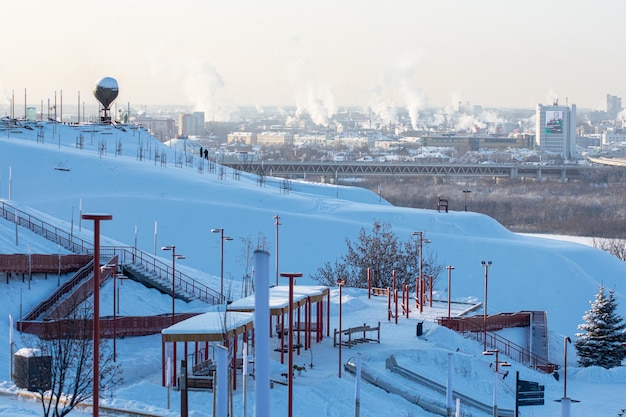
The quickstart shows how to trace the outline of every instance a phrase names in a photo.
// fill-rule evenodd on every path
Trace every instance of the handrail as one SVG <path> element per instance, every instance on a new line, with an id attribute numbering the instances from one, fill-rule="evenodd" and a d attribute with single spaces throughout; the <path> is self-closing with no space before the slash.
<path id="1" fill-rule="evenodd" d="M 33 321 L 38 319 L 41 315 L 47 311 L 61 299 L 67 295 L 70 291 L 84 279 L 93 273 L 93 269 L 94 261 L 93 260 L 76 272 L 72 277 L 50 295 L 47 299 L 43 301 L 29 313 L 24 317 L 24 321 Z"/>
<path id="2" fill-rule="evenodd" d="M 518 362 L 528 365 L 533 368 L 538 369 L 545 367 L 549 368 L 553 366 L 548 360 L 513 342 L 491 331 L 486 332 L 487 339 L 485 341 L 485 328 L 477 323 L 469 317 L 462 320 L 463 324 L 462 329 L 452 323 L 458 323 L 459 320 L 450 320 L 443 317 L 437 319 L 439 324 L 451 329 L 480 342 L 485 342 L 488 347 L 494 349 L 498 349 L 501 353 Z M 505 328 L 504 321 L 499 321 L 495 329 L 500 329 Z M 513 324 L 516 324 L 507 327 L 519 327 L 519 320 L 515 318 Z M 516 313 L 519 314 L 531 314 L 529 313 Z M 487 323 L 489 327 L 489 319 Z"/>
<path id="3" fill-rule="evenodd" d="M 85 240 L 63 230 L 49 223 L 39 219 L 22 210 L 3 201 L 0 201 L 0 216 L 6 220 L 28 229 L 35 233 L 44 237 L 49 240 L 54 242 L 74 253 L 84 253 L 93 248 L 93 244 Z"/>
<path id="4" fill-rule="evenodd" d="M 117 246 L 103 246 L 101 249 L 101 256 L 110 256 L 118 254 L 121 264 L 133 264 L 143 266 L 145 269 L 154 273 L 159 277 L 166 280 L 171 285 L 172 279 L 174 279 L 174 284 L 181 292 L 192 296 L 204 302 L 212 304 L 218 303 L 220 298 L 219 293 L 211 288 L 186 274 L 178 269 L 175 270 L 175 274 L 172 273 L 172 266 L 149 254 L 139 249 L 133 247 Z"/>
<path id="5" fill-rule="evenodd" d="M 165 279 L 171 283 L 173 278 L 175 286 L 183 292 L 210 304 L 216 304 L 221 299 L 218 292 L 177 269 L 174 275 L 170 266 L 151 255 L 136 248 L 117 246 L 101 246 L 101 257 L 114 254 L 119 250 L 121 254 L 120 259 L 132 259 L 132 263 L 138 263 L 142 265 L 148 270 L 152 270 L 161 278 Z M 0 217 L 26 228 L 43 237 L 75 253 L 93 253 L 93 244 L 40 219 L 3 201 L 0 201 Z"/>

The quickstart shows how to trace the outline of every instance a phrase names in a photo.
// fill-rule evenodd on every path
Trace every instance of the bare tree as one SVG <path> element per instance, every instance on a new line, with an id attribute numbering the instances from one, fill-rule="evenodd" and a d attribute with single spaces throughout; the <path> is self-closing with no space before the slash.
<path id="1" fill-rule="evenodd" d="M 37 392 L 43 408 L 44 417 L 61 417 L 67 415 L 77 406 L 93 398 L 93 326 L 92 320 L 93 314 L 93 306 L 89 304 L 84 304 L 74 309 L 66 318 L 55 320 L 47 327 L 44 336 L 35 342 L 42 355 L 51 357 L 51 365 L 49 370 L 50 384 L 41 384 Z M 122 382 L 122 371 L 121 364 L 114 362 L 111 347 L 106 341 L 101 341 L 99 354 L 100 360 L 99 374 L 101 391 L 111 389 Z"/>
<path id="2" fill-rule="evenodd" d="M 600 249 L 609 253 L 615 256 L 621 260 L 626 262 L 626 241 L 622 239 L 617 239 L 593 238 L 592 243 L 593 247 Z"/>
<path id="3" fill-rule="evenodd" d="M 404 283 L 414 290 L 415 278 L 419 273 L 420 253 L 419 240 L 413 237 L 409 237 L 408 241 L 403 242 L 394 234 L 390 223 L 374 221 L 371 232 L 367 233 L 365 229 L 361 229 L 356 243 L 346 239 L 348 252 L 333 263 L 327 262 L 311 277 L 324 285 L 335 285 L 337 279 L 345 277 L 347 286 L 362 288 L 367 288 L 367 270 L 370 269 L 374 275 L 374 286 L 381 287 L 388 287 L 392 285 L 393 274 L 395 270 L 398 284 Z M 436 256 L 430 253 L 423 253 L 422 258 L 422 273 L 427 276 L 432 276 L 435 282 L 443 267 L 437 264 Z M 421 250 L 428 251 L 423 246 Z"/>

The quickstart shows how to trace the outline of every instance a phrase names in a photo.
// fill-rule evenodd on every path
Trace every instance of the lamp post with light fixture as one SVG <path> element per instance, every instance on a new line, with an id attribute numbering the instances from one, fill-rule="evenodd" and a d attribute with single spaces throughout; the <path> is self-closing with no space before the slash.
<path id="1" fill-rule="evenodd" d="M 213 233 L 221 233 L 221 271 L 220 278 L 221 276 L 220 287 L 220 303 L 223 303 L 225 301 L 224 292 L 224 240 L 232 241 L 233 238 L 224 235 L 224 228 L 215 228 L 210 230 Z"/>
<path id="2" fill-rule="evenodd" d="M 172 321 L 171 325 L 175 324 L 175 263 L 176 259 L 185 259 L 185 256 L 178 254 L 176 254 L 176 246 L 172 245 L 168 246 L 163 246 L 161 249 L 164 251 L 172 251 Z"/>
<path id="3" fill-rule="evenodd" d="M 447 317 L 449 321 L 451 318 L 451 271 L 455 269 L 455 267 L 449 264 L 446 268 L 448 272 L 448 315 Z"/>
<path id="4" fill-rule="evenodd" d="M 488 283 L 488 270 L 492 265 L 492 261 L 482 261 L 481 264 L 483 265 L 485 273 L 484 274 L 484 294 L 483 317 L 483 328 L 484 326 L 483 337 L 484 351 L 488 350 L 487 349 L 487 305 Z"/>
<path id="5" fill-rule="evenodd" d="M 498 417 L 497 396 L 497 392 L 498 374 L 499 366 L 507 367 L 512 365 L 507 362 L 499 362 L 499 352 L 496 348 L 496 350 L 485 350 L 482 354 L 486 356 L 491 356 L 495 355 L 494 383 L 493 398 L 493 417 Z"/>
<path id="6" fill-rule="evenodd" d="M 472 190 L 463 190 L 464 200 L 464 211 L 467 211 L 467 195 L 472 192 L 470 191 Z"/>
<path id="7" fill-rule="evenodd" d="M 280 273 L 281 277 L 285 277 L 289 279 L 289 312 L 288 316 L 289 318 L 288 333 L 289 337 L 288 344 L 288 370 L 287 374 L 288 384 L 288 417 L 292 417 L 293 405 L 293 374 L 294 370 L 293 357 L 293 326 L 294 282 L 295 278 L 302 277 L 303 273 Z"/>
<path id="8" fill-rule="evenodd" d="M 336 282 L 339 288 L 339 342 L 338 359 L 339 363 L 338 372 L 338 377 L 341 378 L 342 358 L 342 288 L 346 282 L 346 278 L 342 279 L 338 279 Z"/>
<path id="9" fill-rule="evenodd" d="M 278 220 L 280 220 L 280 216 L 279 215 L 275 215 L 274 217 L 276 229 L 275 233 L 276 235 L 276 244 L 275 265 L 275 269 L 276 281 L 275 285 L 278 286 L 279 264 L 279 231 L 279 226 L 283 224 Z"/>
<path id="10" fill-rule="evenodd" d="M 419 236 L 419 277 L 416 283 L 416 299 L 418 300 L 420 311 L 420 313 L 423 312 L 423 291 L 424 293 L 423 285 L 424 287 L 423 278 L 423 243 L 429 243 L 432 241 L 423 238 L 423 231 L 411 232 L 411 236 Z"/>
<path id="11" fill-rule="evenodd" d="M 100 326 L 99 296 L 100 282 L 100 221 L 107 220 L 112 220 L 112 215 L 108 214 L 84 214 L 80 217 L 86 220 L 94 220 L 94 265 L 93 288 L 94 303 L 93 322 L 93 395 L 92 404 L 93 416 L 96 417 L 99 415 L 99 386 L 100 382 L 99 369 L 99 354 Z"/>

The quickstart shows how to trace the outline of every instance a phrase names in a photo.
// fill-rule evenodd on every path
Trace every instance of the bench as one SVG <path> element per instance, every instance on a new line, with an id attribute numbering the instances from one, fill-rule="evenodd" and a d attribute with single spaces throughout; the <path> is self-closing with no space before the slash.
<path id="1" fill-rule="evenodd" d="M 375 296 L 383 296 L 387 297 L 389 293 L 389 288 L 380 288 L 372 287 L 371 290 L 371 294 Z"/>
<path id="2" fill-rule="evenodd" d="M 213 390 L 213 379 L 206 377 L 198 377 L 188 376 L 187 381 L 187 389 L 204 389 Z"/>
<path id="3" fill-rule="evenodd" d="M 334 333 L 333 346 L 336 347 L 340 342 L 342 346 L 347 346 L 350 348 L 355 345 L 360 343 L 371 342 L 380 343 L 380 321 L 376 327 L 369 326 L 365 324 L 359 326 L 346 329 L 342 329 L 341 333 L 335 328 Z M 339 342 L 337 339 L 339 334 Z M 373 337 L 375 332 L 375 338 Z"/>
<path id="4" fill-rule="evenodd" d="M 443 199 L 445 198 L 438 197 L 438 201 L 437 208 L 439 213 L 443 208 L 447 214 L 448 212 L 448 206 L 449 204 L 448 199 Z"/>
<path id="5" fill-rule="evenodd" d="M 216 368 L 211 359 L 209 359 L 192 366 L 192 375 L 197 376 L 208 376 L 212 375 Z"/>

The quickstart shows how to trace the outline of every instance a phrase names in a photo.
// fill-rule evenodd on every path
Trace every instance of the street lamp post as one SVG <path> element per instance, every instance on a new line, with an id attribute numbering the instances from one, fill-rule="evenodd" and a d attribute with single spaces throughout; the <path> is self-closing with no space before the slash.
<path id="1" fill-rule="evenodd" d="M 564 338 L 564 359 L 563 364 L 564 368 L 563 375 L 564 382 L 563 391 L 563 398 L 558 400 L 561 404 L 561 417 L 570 417 L 570 407 L 572 402 L 578 402 L 577 400 L 573 400 L 567 397 L 567 346 L 571 341 L 570 337 L 566 336 Z"/>
<path id="2" fill-rule="evenodd" d="M 303 273 L 280 273 L 281 277 L 285 277 L 289 279 L 289 318 L 288 333 L 289 337 L 288 346 L 288 371 L 287 375 L 288 381 L 288 417 L 292 417 L 293 403 L 293 326 L 293 315 L 294 279 L 297 278 L 302 277 Z"/>
<path id="3" fill-rule="evenodd" d="M 448 320 L 450 320 L 451 316 L 451 271 L 455 269 L 455 267 L 453 266 L 449 265 L 445 268 L 448 270 Z"/>
<path id="4" fill-rule="evenodd" d="M 419 231 L 417 232 L 412 232 L 411 235 L 414 236 L 419 236 L 419 277 L 416 281 L 416 297 L 418 300 L 420 311 L 421 314 L 423 311 L 423 285 L 423 243 L 430 243 L 431 241 L 423 238 L 423 231 Z"/>
<path id="5" fill-rule="evenodd" d="M 111 272 L 111 274 L 113 277 L 113 361 L 116 362 L 116 341 L 117 329 L 116 320 L 117 318 L 115 309 L 116 299 L 116 287 L 117 265 L 115 264 L 107 264 L 102 267 Z"/>
<path id="6" fill-rule="evenodd" d="M 488 356 L 496 355 L 495 356 L 494 382 L 493 399 L 493 417 L 498 417 L 497 395 L 497 391 L 498 375 L 499 366 L 511 366 L 511 364 L 507 362 L 499 362 L 499 352 L 496 348 L 496 350 L 487 350 L 483 351 L 483 355 Z"/>
<path id="7" fill-rule="evenodd" d="M 279 264 L 279 255 L 278 257 L 279 251 L 279 227 L 281 224 L 279 220 L 280 220 L 280 216 L 279 215 L 275 215 L 274 217 L 276 229 L 276 246 L 275 263 L 276 285 L 277 286 L 278 286 Z"/>
<path id="8" fill-rule="evenodd" d="M 342 357 L 342 286 L 346 284 L 346 279 L 338 279 L 336 282 L 339 288 L 339 341 L 338 362 L 339 360 L 338 375 L 341 379 Z"/>
<path id="9" fill-rule="evenodd" d="M 483 318 L 483 325 L 484 329 L 483 336 L 484 351 L 488 350 L 487 349 L 487 344 L 486 340 L 487 334 L 487 305 L 488 283 L 488 269 L 492 266 L 492 262 L 483 260 L 481 263 L 484 268 L 484 295 Z"/>
<path id="10" fill-rule="evenodd" d="M 169 246 L 165 246 L 160 249 L 167 251 L 172 251 L 172 321 L 171 325 L 175 324 L 175 263 L 176 259 L 185 259 L 185 256 L 176 254 L 176 246 L 172 245 Z"/>
<path id="11" fill-rule="evenodd" d="M 467 195 L 472 192 L 470 191 L 472 190 L 463 190 L 464 200 L 464 211 L 467 211 Z"/>
<path id="12" fill-rule="evenodd" d="M 232 241 L 233 239 L 224 235 L 224 228 L 215 228 L 210 230 L 213 233 L 221 233 L 221 270 L 220 299 L 220 303 L 225 302 L 224 291 L 224 240 Z"/>
<path id="13" fill-rule="evenodd" d="M 100 284 L 100 221 L 113 219 L 111 214 L 83 214 L 82 219 L 94 221 L 94 261 L 93 294 L 94 298 L 93 333 L 93 398 L 92 402 L 93 416 L 96 417 L 99 415 L 99 385 L 100 381 L 99 370 L 99 350 L 100 328 L 99 294 Z"/>

